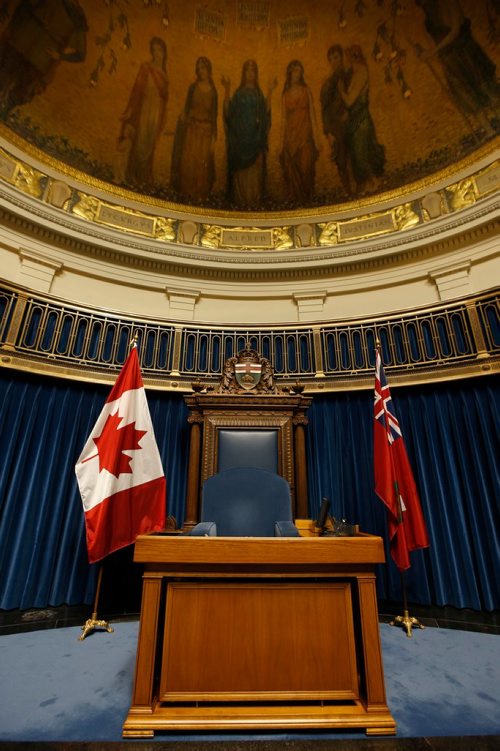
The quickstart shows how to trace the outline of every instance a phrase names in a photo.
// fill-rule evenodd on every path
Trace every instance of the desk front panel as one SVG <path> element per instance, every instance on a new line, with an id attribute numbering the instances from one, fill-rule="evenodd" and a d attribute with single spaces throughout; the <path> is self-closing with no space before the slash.
<path id="1" fill-rule="evenodd" d="M 359 683 L 357 667 L 351 586 L 348 581 L 303 582 L 299 581 L 273 582 L 244 582 L 240 581 L 201 581 L 169 582 L 167 586 L 166 609 L 159 697 L 162 702 L 189 701 L 212 701 L 355 700 L 359 698 Z"/>

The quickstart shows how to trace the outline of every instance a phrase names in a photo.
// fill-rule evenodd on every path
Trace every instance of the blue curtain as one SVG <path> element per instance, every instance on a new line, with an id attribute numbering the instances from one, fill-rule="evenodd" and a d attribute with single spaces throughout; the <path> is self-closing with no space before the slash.
<path id="1" fill-rule="evenodd" d="M 97 567 L 87 563 L 82 507 L 73 467 L 110 390 L 109 386 L 78 383 L 1 370 L 0 379 L 0 608 L 7 609 L 93 603 Z M 499 570 L 499 380 L 496 375 L 479 378 L 424 386 L 392 388 L 392 394 L 420 494 L 431 539 L 431 548 L 412 553 L 412 566 L 406 576 L 409 602 L 491 610 L 500 607 Z M 307 439 L 310 515 L 317 516 L 322 495 L 331 498 L 333 515 L 360 524 L 361 530 L 387 537 L 385 508 L 373 491 L 373 397 L 369 391 L 314 396 Z M 148 390 L 148 402 L 167 479 L 167 512 L 183 522 L 189 437 L 186 408 L 181 395 Z M 391 600 L 401 600 L 400 575 L 391 560 L 386 546 L 387 563 L 378 572 L 379 597 Z M 118 576 L 127 579 L 132 550 L 126 548 L 128 559 L 117 567 Z"/>
<path id="2" fill-rule="evenodd" d="M 62 604 L 89 604 L 93 601 L 98 567 L 88 565 L 84 528 L 83 511 L 74 472 L 74 465 L 110 391 L 110 386 L 76 383 L 4 371 L 0 372 L 0 551 L 0 609 L 56 606 Z M 188 438 L 187 410 L 181 396 L 148 391 L 148 402 L 167 480 L 167 510 L 182 522 L 184 508 Z"/>
<path id="3" fill-rule="evenodd" d="M 409 602 L 491 610 L 500 607 L 499 484 L 499 379 L 495 376 L 423 386 L 390 388 L 419 492 L 431 542 L 430 548 L 411 553 L 411 569 L 404 575 Z M 330 497 L 333 516 L 359 524 L 362 531 L 381 535 L 385 541 L 387 564 L 378 568 L 377 581 L 379 598 L 401 600 L 401 577 L 388 552 L 386 508 L 373 491 L 373 395 L 365 392 L 316 396 L 308 413 L 310 422 L 308 448 L 309 496 L 311 517 L 317 516 L 322 496 Z"/>

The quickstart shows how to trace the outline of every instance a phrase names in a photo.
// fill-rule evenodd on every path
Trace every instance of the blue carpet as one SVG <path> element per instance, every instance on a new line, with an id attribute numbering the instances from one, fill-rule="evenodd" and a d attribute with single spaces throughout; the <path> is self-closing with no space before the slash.
<path id="1" fill-rule="evenodd" d="M 121 728 L 130 704 L 138 627 L 138 622 L 115 623 L 115 633 L 96 632 L 82 642 L 78 641 L 80 628 L 53 629 L 0 637 L 0 739 L 15 741 L 121 741 Z M 500 636 L 436 628 L 415 631 L 410 640 L 401 629 L 381 625 L 381 631 L 388 704 L 396 721 L 398 737 L 422 737 L 450 735 L 500 735 Z M 365 737 L 362 733 L 345 735 L 305 731 L 301 733 L 251 734 L 254 739 L 316 739 Z M 195 736 L 157 735 L 158 740 L 190 740 Z M 197 740 L 219 740 L 221 736 L 197 734 Z M 224 734 L 225 739 L 244 740 L 248 735 Z"/>

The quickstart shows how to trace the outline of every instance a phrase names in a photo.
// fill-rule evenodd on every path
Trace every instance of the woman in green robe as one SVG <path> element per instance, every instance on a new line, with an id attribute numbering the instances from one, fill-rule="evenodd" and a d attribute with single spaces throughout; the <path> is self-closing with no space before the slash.
<path id="1" fill-rule="evenodd" d="M 275 84 L 274 82 L 266 99 L 258 83 L 258 69 L 255 61 L 247 60 L 243 66 L 240 85 L 231 98 L 230 93 L 230 81 L 223 77 L 222 82 L 225 90 L 224 115 L 226 133 L 228 172 L 228 196 L 231 203 L 240 208 L 256 209 L 260 207 L 264 198 L 268 134 L 271 122 L 269 98 Z"/>

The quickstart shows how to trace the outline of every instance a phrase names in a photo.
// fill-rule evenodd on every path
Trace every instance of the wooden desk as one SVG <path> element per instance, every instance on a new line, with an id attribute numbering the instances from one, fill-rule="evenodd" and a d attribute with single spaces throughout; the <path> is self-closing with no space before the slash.
<path id="1" fill-rule="evenodd" d="M 381 538 L 360 534 L 350 538 L 232 538 L 140 536 L 135 545 L 135 560 L 145 565 L 133 701 L 123 728 L 123 737 L 150 737 L 157 731 L 332 728 L 363 729 L 369 734 L 395 734 L 395 723 L 386 704 L 375 588 L 374 564 L 385 561 Z"/>

